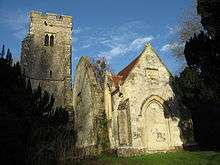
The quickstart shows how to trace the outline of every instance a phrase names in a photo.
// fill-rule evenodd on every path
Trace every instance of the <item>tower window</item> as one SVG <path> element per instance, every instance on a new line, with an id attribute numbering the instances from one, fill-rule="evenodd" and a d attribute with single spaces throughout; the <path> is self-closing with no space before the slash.
<path id="1" fill-rule="evenodd" d="M 49 45 L 49 35 L 47 33 L 45 36 L 44 45 L 47 46 Z"/>
<path id="2" fill-rule="evenodd" d="M 50 73 L 50 78 L 52 78 L 52 71 L 50 69 L 49 75 Z"/>
<path id="3" fill-rule="evenodd" d="M 50 37 L 50 46 L 53 46 L 54 44 L 54 36 L 52 34 Z"/>
<path id="4" fill-rule="evenodd" d="M 47 26 L 47 22 L 45 20 L 44 22 L 45 26 Z"/>
<path id="5" fill-rule="evenodd" d="M 56 19 L 61 20 L 63 18 L 62 15 L 58 15 L 57 14 Z"/>

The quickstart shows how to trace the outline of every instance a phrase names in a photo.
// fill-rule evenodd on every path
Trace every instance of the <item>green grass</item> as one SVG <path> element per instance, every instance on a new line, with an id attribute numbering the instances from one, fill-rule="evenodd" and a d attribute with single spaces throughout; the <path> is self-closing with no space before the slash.
<path id="1" fill-rule="evenodd" d="M 220 165 L 220 154 L 219 152 L 209 151 L 204 151 L 202 152 L 181 152 L 163 153 L 159 153 L 142 156 L 128 157 L 116 157 L 103 155 L 96 160 L 84 160 L 74 164 L 81 164 L 88 165 L 86 164 L 93 165 L 143 165 Z"/>

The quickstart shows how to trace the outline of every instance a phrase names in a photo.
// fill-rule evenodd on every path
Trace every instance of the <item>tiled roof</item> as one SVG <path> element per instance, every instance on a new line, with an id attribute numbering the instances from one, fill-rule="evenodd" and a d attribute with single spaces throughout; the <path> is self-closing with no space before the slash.
<path id="1" fill-rule="evenodd" d="M 117 76 L 121 76 L 122 77 L 121 80 L 123 83 L 124 81 L 127 77 L 132 69 L 138 61 L 140 57 L 142 54 L 141 54 L 137 57 L 128 65 L 122 70 L 117 74 Z"/>
<path id="2" fill-rule="evenodd" d="M 117 76 L 112 76 L 111 79 L 112 81 L 114 86 L 117 87 L 118 87 L 121 80 L 122 80 L 122 76 L 119 76 L 115 75 Z"/>
<path id="3" fill-rule="evenodd" d="M 128 65 L 116 75 L 112 75 L 111 77 L 111 81 L 112 81 L 114 86 L 117 87 L 119 86 L 119 84 L 123 83 L 129 74 L 132 69 L 138 61 L 141 55 L 141 54 L 137 57 Z"/>

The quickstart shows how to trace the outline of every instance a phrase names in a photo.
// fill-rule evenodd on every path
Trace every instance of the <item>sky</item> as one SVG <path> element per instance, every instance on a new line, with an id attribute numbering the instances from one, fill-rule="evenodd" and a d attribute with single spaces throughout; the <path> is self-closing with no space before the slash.
<path id="1" fill-rule="evenodd" d="M 114 72 L 116 73 L 122 69 L 132 61 L 144 49 L 144 45 L 148 42 L 150 42 L 162 60 L 173 74 L 178 74 L 184 63 L 184 61 L 176 58 L 172 55 L 171 49 L 179 45 L 175 44 L 170 44 L 170 40 L 175 36 L 177 32 L 179 19 L 184 10 L 192 4 L 192 0 L 109 0 L 0 0 L 0 47 L 4 44 L 8 49 L 9 47 L 15 60 L 19 60 L 20 56 L 21 42 L 27 33 L 29 17 L 28 15 L 31 10 L 46 12 L 50 12 L 60 14 L 69 15 L 73 17 L 73 31 L 72 36 L 73 40 L 72 65 L 73 72 L 78 61 L 81 56 L 88 56 L 93 58 L 104 57 L 108 60 L 109 64 Z"/>

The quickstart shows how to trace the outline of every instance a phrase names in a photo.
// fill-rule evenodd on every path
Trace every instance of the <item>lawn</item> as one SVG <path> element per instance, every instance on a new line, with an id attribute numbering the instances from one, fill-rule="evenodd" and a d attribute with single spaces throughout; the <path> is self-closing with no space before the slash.
<path id="1" fill-rule="evenodd" d="M 142 156 L 129 157 L 127 158 L 108 156 L 102 156 L 100 157 L 96 160 L 84 160 L 77 163 L 73 163 L 73 164 L 77 164 L 88 165 L 86 164 L 93 165 L 143 165 L 220 165 L 220 152 L 208 151 L 202 151 L 200 152 L 181 152 L 163 153 L 159 153 Z"/>

